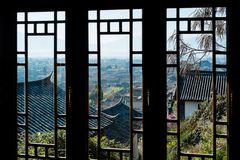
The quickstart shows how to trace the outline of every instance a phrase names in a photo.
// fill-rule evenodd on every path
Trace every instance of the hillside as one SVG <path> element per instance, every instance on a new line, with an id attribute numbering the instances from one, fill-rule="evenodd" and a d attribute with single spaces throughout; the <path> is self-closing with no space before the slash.
<path id="1" fill-rule="evenodd" d="M 181 152 L 209 154 L 213 154 L 212 144 L 213 146 L 213 122 L 212 101 L 208 102 L 207 101 L 202 103 L 199 110 L 195 112 L 187 119 L 181 122 L 180 140 L 181 146 Z M 226 112 L 227 114 L 227 107 L 226 109 L 227 103 L 225 97 L 217 97 L 217 113 L 216 117 L 217 121 L 226 121 L 227 117 Z M 226 139 L 219 138 L 216 142 L 217 146 L 217 160 L 226 160 L 227 143 Z M 168 140 L 168 160 L 177 160 L 176 153 L 177 153 L 176 142 L 176 138 L 169 135 Z M 216 130 L 217 134 L 226 134 L 227 132 L 226 126 L 217 126 Z"/>

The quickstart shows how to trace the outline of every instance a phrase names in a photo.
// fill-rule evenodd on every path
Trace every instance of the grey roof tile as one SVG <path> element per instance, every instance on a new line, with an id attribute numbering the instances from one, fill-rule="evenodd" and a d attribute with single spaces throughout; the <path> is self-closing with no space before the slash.
<path id="1" fill-rule="evenodd" d="M 199 72 L 190 71 L 189 73 L 182 75 L 180 75 L 180 88 L 179 92 L 180 96 L 180 100 L 191 101 L 199 101 L 208 100 L 211 98 L 211 94 L 213 86 L 213 73 L 210 71 L 197 71 Z M 226 72 L 216 72 L 216 83 L 215 87 L 216 89 L 216 93 L 219 95 L 225 95 L 227 92 L 227 76 Z"/>

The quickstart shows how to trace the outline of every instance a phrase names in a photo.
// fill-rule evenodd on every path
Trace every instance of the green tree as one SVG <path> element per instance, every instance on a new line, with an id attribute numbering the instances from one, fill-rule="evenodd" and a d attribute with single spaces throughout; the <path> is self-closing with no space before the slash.
<path id="1" fill-rule="evenodd" d="M 43 144 L 54 144 L 54 133 L 55 132 L 52 131 L 43 133 L 38 132 L 33 134 L 29 134 L 29 141 L 31 142 Z M 59 156 L 64 157 L 65 157 L 66 134 L 66 132 L 62 130 L 61 129 L 58 133 L 58 150 Z M 116 140 L 109 140 L 106 136 L 102 136 L 101 139 L 101 145 L 104 149 L 104 147 L 119 148 L 125 148 L 128 147 L 124 145 L 115 141 Z M 89 138 L 89 158 L 97 158 L 97 136 L 92 136 L 90 137 Z M 25 153 L 25 134 L 19 134 L 18 137 L 18 154 L 20 154 L 24 155 Z M 45 156 L 45 149 L 38 146 L 37 153 L 40 156 Z M 117 153 L 112 153 L 111 156 L 111 160 L 118 160 L 119 158 L 119 154 Z M 35 152 L 34 148 L 29 147 L 28 154 L 34 156 Z M 54 149 L 49 149 L 48 151 L 49 156 L 54 156 L 55 152 L 54 153 Z M 107 159 L 107 153 L 103 152 L 101 154 L 101 159 Z M 126 154 L 123 158 L 123 160 L 128 160 L 129 158 Z M 31 160 L 44 160 L 42 159 L 34 159 L 34 158 Z"/>
<path id="2" fill-rule="evenodd" d="M 106 136 L 102 136 L 101 139 L 101 147 L 104 148 L 126 148 L 126 146 L 124 146 L 124 145 L 120 143 L 115 141 L 116 140 L 109 140 Z M 89 158 L 94 159 L 98 158 L 97 157 L 97 136 L 92 136 L 90 137 L 89 138 Z M 117 153 L 112 153 L 111 156 L 111 160 L 119 160 L 119 154 Z M 101 155 L 101 159 L 108 159 L 108 155 L 107 152 L 101 152 L 100 157 Z M 129 158 L 129 157 L 125 155 L 123 158 L 123 160 L 128 160 Z"/>
<path id="3" fill-rule="evenodd" d="M 89 96 L 89 101 L 90 105 L 94 105 L 97 104 L 98 98 L 98 85 L 94 85 L 96 86 L 90 91 Z M 100 94 L 100 99 L 101 97 L 100 102 L 103 98 L 103 91 L 101 87 Z"/>
<path id="4" fill-rule="evenodd" d="M 38 132 L 33 134 L 29 134 L 29 141 L 31 142 L 43 144 L 55 144 L 54 139 L 54 132 L 52 131 L 48 132 Z M 65 156 L 66 144 L 66 132 L 63 130 L 59 130 L 58 133 L 58 137 L 57 141 L 58 147 L 58 155 L 63 157 Z M 25 135 L 23 132 L 22 134 L 18 134 L 18 154 L 25 154 Z M 37 154 L 40 156 L 45 156 L 45 148 L 42 147 L 38 147 L 37 150 Z M 35 156 L 35 151 L 33 147 L 30 147 L 28 151 L 29 155 Z M 53 148 L 50 148 L 48 151 L 49 156 L 54 156 L 55 153 Z M 39 160 L 41 160 L 42 159 L 37 159 Z M 37 160 L 36 159 L 32 159 L 35 160 Z"/>

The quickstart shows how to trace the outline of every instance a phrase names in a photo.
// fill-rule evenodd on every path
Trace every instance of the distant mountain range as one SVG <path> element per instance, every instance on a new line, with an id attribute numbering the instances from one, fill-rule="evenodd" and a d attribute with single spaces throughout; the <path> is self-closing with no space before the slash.
<path id="1" fill-rule="evenodd" d="M 200 67 L 200 70 L 204 70 L 208 71 L 212 70 L 212 62 L 211 64 L 208 60 L 204 60 L 199 63 Z"/>

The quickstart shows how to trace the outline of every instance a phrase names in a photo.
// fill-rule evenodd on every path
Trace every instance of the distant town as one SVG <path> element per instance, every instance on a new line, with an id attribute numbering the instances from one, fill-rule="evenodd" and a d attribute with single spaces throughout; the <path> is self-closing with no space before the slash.
<path id="1" fill-rule="evenodd" d="M 125 58 L 105 58 L 107 59 L 102 59 L 101 64 L 101 89 L 104 94 L 103 101 L 107 99 L 112 98 L 116 95 L 124 96 L 129 98 L 130 83 L 129 64 L 129 59 Z M 28 63 L 28 81 L 34 81 L 42 79 L 48 76 L 53 70 L 53 58 L 29 58 Z M 134 67 L 133 70 L 133 81 L 134 95 L 135 99 L 141 100 L 142 92 L 142 67 Z M 91 92 L 97 84 L 97 67 L 89 67 L 89 92 Z M 64 90 L 65 90 L 65 67 L 58 67 L 58 86 Z M 24 67 L 19 66 L 18 69 L 18 82 L 23 82 L 24 80 L 25 71 Z M 23 62 L 23 59 L 18 59 L 18 61 Z M 135 62 L 139 63 L 140 59 Z M 58 61 L 63 61 L 62 59 Z M 53 82 L 53 76 L 52 79 Z"/>
<path id="2" fill-rule="evenodd" d="M 124 144 L 128 145 L 130 136 L 129 132 L 130 128 L 130 112 L 129 108 L 130 104 L 130 68 L 128 59 L 102 59 L 101 64 L 101 109 L 102 113 L 101 118 L 101 126 L 104 133 L 108 138 L 113 139 Z M 34 123 L 30 127 L 32 132 L 50 130 L 53 126 L 53 122 L 45 121 L 43 120 L 49 118 L 49 115 L 53 115 L 53 107 L 49 104 L 52 104 L 53 86 L 53 75 L 51 78 L 51 82 L 46 84 L 40 85 L 41 82 L 45 83 L 47 81 L 40 81 L 47 78 L 53 72 L 53 59 L 47 58 L 46 59 L 30 58 L 28 61 L 28 81 L 33 82 L 29 87 L 29 99 L 32 99 L 29 103 L 29 108 L 35 111 L 30 114 L 32 122 L 36 120 L 34 118 L 39 117 L 34 113 L 41 113 L 46 117 L 39 120 L 39 124 L 43 122 L 42 126 Z M 132 116 L 137 117 L 142 117 L 142 67 L 133 68 L 132 76 L 133 80 L 133 109 Z M 98 92 L 97 83 L 97 67 L 89 67 L 89 115 L 96 115 L 98 108 L 98 102 L 97 97 Z M 61 68 L 58 72 L 58 86 L 63 90 L 59 90 L 58 100 L 59 100 L 58 104 L 61 112 L 64 112 L 65 94 L 65 72 L 64 67 Z M 24 76 L 25 72 L 24 67 L 18 67 L 18 79 L 19 107 L 22 111 L 24 100 L 23 85 L 19 84 L 24 81 Z M 142 129 L 142 122 L 134 121 L 134 129 Z M 90 128 L 96 128 L 97 124 L 95 120 L 89 119 Z M 47 98 L 43 101 L 37 101 L 42 98 Z M 141 135 L 136 139 L 138 139 L 140 144 Z M 50 111 L 52 112 L 45 113 L 45 112 Z M 40 91 L 35 93 L 36 90 Z M 38 102 L 38 105 L 34 102 Z M 45 110 L 41 109 L 45 107 Z"/>
<path id="3" fill-rule="evenodd" d="M 129 92 L 130 88 L 129 59 L 125 58 L 105 58 L 107 59 L 102 59 L 101 64 L 101 88 L 104 94 L 103 100 L 104 98 L 111 97 L 111 94 L 117 94 L 117 92 L 122 95 L 129 96 Z M 33 81 L 42 79 L 48 76 L 53 70 L 53 58 L 29 58 L 28 63 L 28 81 Z M 133 86 L 134 90 L 137 95 L 132 95 L 140 99 L 141 99 L 142 81 L 142 67 L 134 67 L 133 70 Z M 169 69 L 167 72 L 167 93 L 172 92 L 176 86 L 176 70 Z M 97 84 L 97 67 L 89 67 L 89 91 L 92 91 Z M 58 67 L 58 87 L 65 89 L 65 67 Z M 23 82 L 24 80 L 25 68 L 20 66 L 18 69 L 18 82 Z M 211 70 L 211 64 L 208 60 L 201 62 L 201 70 Z M 23 62 L 23 59 L 18 59 L 19 62 Z M 60 62 L 65 61 L 63 60 L 59 60 Z M 92 61 L 97 61 L 95 60 L 89 60 Z"/>

